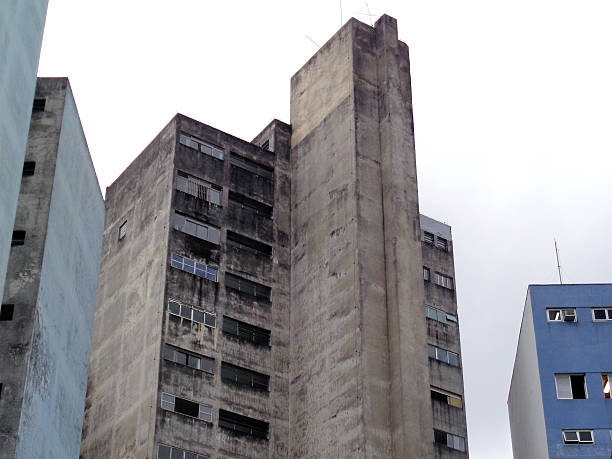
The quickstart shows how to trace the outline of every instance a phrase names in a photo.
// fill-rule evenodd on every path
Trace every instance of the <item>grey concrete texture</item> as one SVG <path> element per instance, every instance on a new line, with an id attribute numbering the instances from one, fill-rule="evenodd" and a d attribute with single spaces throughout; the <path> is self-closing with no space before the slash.
<path id="1" fill-rule="evenodd" d="M 4 287 L 10 250 L 10 246 L 20 187 L 21 175 L 26 148 L 39 59 L 48 0 L 3 0 L 0 4 L 0 188 L 0 294 L 4 291 Z"/>
<path id="2" fill-rule="evenodd" d="M 0 322 L 0 339 L 4 345 L 0 354 L 0 380 L 3 384 L 3 397 L 0 403 L 0 457 L 39 458 L 76 457 L 79 451 L 93 320 L 104 220 L 104 204 L 68 80 L 64 78 L 38 79 L 36 97 L 46 98 L 45 111 L 32 114 L 26 159 L 37 163 L 34 175 L 23 178 L 15 223 L 16 227 L 26 231 L 25 245 L 12 247 L 3 304 L 15 304 L 13 320 Z"/>

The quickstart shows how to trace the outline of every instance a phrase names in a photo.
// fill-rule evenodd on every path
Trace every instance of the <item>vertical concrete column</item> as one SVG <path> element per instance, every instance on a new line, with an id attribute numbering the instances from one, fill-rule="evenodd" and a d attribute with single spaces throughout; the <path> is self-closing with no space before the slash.
<path id="1" fill-rule="evenodd" d="M 419 220 L 418 197 L 411 96 L 409 78 L 409 64 L 406 46 L 398 41 L 396 20 L 384 14 L 376 23 L 377 60 L 379 89 L 379 126 L 383 199 L 386 288 L 390 360 L 391 393 L 391 415 L 393 446 L 393 457 L 433 457 L 433 446 L 432 416 L 429 395 L 429 372 L 426 348 L 426 329 L 423 311 L 424 295 Z"/>

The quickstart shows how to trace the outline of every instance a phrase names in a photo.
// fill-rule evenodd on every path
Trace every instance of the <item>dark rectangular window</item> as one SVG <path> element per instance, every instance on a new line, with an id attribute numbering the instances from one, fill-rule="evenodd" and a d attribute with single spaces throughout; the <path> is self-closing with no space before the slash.
<path id="1" fill-rule="evenodd" d="M 586 399 L 585 380 L 585 375 L 570 375 L 570 380 L 573 397 L 575 399 Z"/>
<path id="2" fill-rule="evenodd" d="M 36 163 L 35 161 L 25 161 L 23 167 L 22 176 L 30 176 L 34 175 Z"/>
<path id="3" fill-rule="evenodd" d="M 270 301 L 271 293 L 271 288 L 249 280 L 237 276 L 230 273 L 226 273 L 225 278 L 225 284 L 226 288 L 233 289 L 254 297 L 258 300 Z"/>
<path id="4" fill-rule="evenodd" d="M 13 231 L 12 238 L 11 247 L 16 246 L 24 245 L 25 243 L 26 232 L 21 230 L 16 230 L 18 231 Z"/>
<path id="5" fill-rule="evenodd" d="M 274 173 L 273 169 L 246 158 L 238 155 L 232 152 L 231 157 L 231 165 L 245 170 L 261 177 L 268 179 L 273 179 Z"/>
<path id="6" fill-rule="evenodd" d="M 228 430 L 237 435 L 244 435 L 258 438 L 267 439 L 269 430 L 269 424 L 266 422 L 221 409 L 219 411 L 219 427 Z"/>
<path id="7" fill-rule="evenodd" d="M 44 111 L 45 109 L 46 102 L 46 98 L 35 98 L 33 102 L 33 111 L 36 112 Z"/>
<path id="8" fill-rule="evenodd" d="M 197 418 L 199 413 L 199 404 L 188 400 L 177 397 L 175 397 L 175 404 L 174 411 L 178 413 Z"/>
<path id="9" fill-rule="evenodd" d="M 465 452 L 465 438 L 436 429 L 434 429 L 434 439 L 435 443 L 444 445 L 452 449 L 460 451 Z"/>
<path id="10" fill-rule="evenodd" d="M 425 231 L 423 233 L 423 241 L 428 244 L 433 244 L 434 242 L 434 236 L 432 233 Z"/>
<path id="11" fill-rule="evenodd" d="M 256 346 L 261 346 L 270 347 L 270 331 L 244 322 L 233 319 L 227 316 L 223 316 L 223 325 L 222 329 L 224 334 L 231 335 L 243 341 L 249 342 Z"/>
<path id="12" fill-rule="evenodd" d="M 0 307 L 0 321 L 9 321 L 13 319 L 14 305 L 15 304 L 2 304 Z"/>
<path id="13" fill-rule="evenodd" d="M 269 388 L 269 376 L 258 372 L 237 366 L 226 362 L 222 362 L 221 371 L 221 378 L 223 382 L 227 382 L 235 384 L 239 386 L 248 387 L 268 392 Z"/>
<path id="14" fill-rule="evenodd" d="M 229 190 L 229 201 L 234 204 L 250 210 L 256 213 L 261 216 L 268 218 L 272 217 L 273 211 L 273 207 L 235 192 Z"/>
<path id="15" fill-rule="evenodd" d="M 264 255 L 268 256 L 272 256 L 272 247 L 266 244 L 250 238 L 239 234 L 229 230 L 227 232 L 227 240 L 240 248 L 252 249 L 253 250 L 259 252 Z"/>
<path id="16" fill-rule="evenodd" d="M 0 383 L 0 400 L 2 397 L 2 391 L 3 385 L 4 384 Z"/>
<path id="17" fill-rule="evenodd" d="M 268 150 L 269 148 L 269 140 L 267 140 L 262 143 L 261 148 Z"/>
<path id="18" fill-rule="evenodd" d="M 427 267 L 423 267 L 423 277 L 425 281 L 430 281 L 430 269 Z"/>

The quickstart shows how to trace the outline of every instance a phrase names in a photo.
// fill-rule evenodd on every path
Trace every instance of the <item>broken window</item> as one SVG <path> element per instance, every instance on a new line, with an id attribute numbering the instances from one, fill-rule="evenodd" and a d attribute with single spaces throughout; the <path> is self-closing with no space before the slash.
<path id="1" fill-rule="evenodd" d="M 593 434 L 593 430 L 563 430 L 563 436 L 564 444 L 590 444 L 594 443 Z"/>
<path id="2" fill-rule="evenodd" d="M 610 374 L 602 374 L 602 382 L 603 388 L 604 398 L 609 399 L 611 398 L 611 385 L 612 375 Z"/>
<path id="3" fill-rule="evenodd" d="M 11 247 L 16 246 L 24 245 L 25 243 L 26 232 L 21 230 L 15 230 L 17 231 L 13 231 L 11 245 Z"/>
<path id="4" fill-rule="evenodd" d="M 436 272 L 434 276 L 434 283 L 445 288 L 450 289 L 452 290 L 454 287 L 454 283 L 452 278 L 443 274 Z"/>
<path id="5" fill-rule="evenodd" d="M 226 288 L 233 289 L 254 297 L 258 300 L 261 300 L 269 302 L 271 295 L 271 288 L 267 286 L 248 280 L 230 273 L 226 273 L 225 278 L 225 284 Z"/>
<path id="6" fill-rule="evenodd" d="M 612 308 L 594 308 L 593 311 L 593 320 L 596 321 L 612 321 Z"/>
<path id="7" fill-rule="evenodd" d="M 457 322 L 457 316 L 447 313 L 444 311 L 430 306 L 426 306 L 425 309 L 426 313 L 426 317 L 447 325 L 456 326 Z"/>
<path id="8" fill-rule="evenodd" d="M 220 230 L 217 228 L 176 213 L 174 217 L 174 229 L 218 245 L 220 240 Z"/>
<path id="9" fill-rule="evenodd" d="M 30 176 L 34 175 L 36 163 L 35 161 L 25 161 L 23 167 L 22 176 Z"/>
<path id="10" fill-rule="evenodd" d="M 429 358 L 437 360 L 455 367 L 460 367 L 459 354 L 428 344 L 428 354 Z"/>
<path id="11" fill-rule="evenodd" d="M 438 444 L 444 445 L 452 449 L 460 451 L 465 452 L 465 438 L 457 435 L 451 434 L 434 428 L 434 442 Z"/>
<path id="12" fill-rule="evenodd" d="M 161 444 L 158 444 L 157 459 L 209 459 L 209 456 L 200 454 L 182 449 Z"/>
<path id="13" fill-rule="evenodd" d="M 222 188 L 200 179 L 179 171 L 177 174 L 175 186 L 177 190 L 184 192 L 195 197 L 209 202 L 216 205 L 221 205 L 221 200 Z"/>
<path id="14" fill-rule="evenodd" d="M 584 399 L 588 398 L 586 383 L 585 374 L 555 374 L 555 380 L 558 399 Z"/>
<path id="15" fill-rule="evenodd" d="M 186 257 L 181 256 L 173 253 L 171 256 L 171 266 L 207 279 L 212 281 L 217 282 L 217 269 L 195 261 Z"/>
<path id="16" fill-rule="evenodd" d="M 35 112 L 45 111 L 46 99 L 46 98 L 35 98 L 33 102 L 33 106 L 32 110 Z"/>
<path id="17" fill-rule="evenodd" d="M 448 243 L 447 239 L 443 238 L 438 236 L 436 240 L 436 247 L 445 251 L 448 251 Z"/>
<path id="18" fill-rule="evenodd" d="M 0 321 L 9 321 L 13 319 L 14 305 L 15 304 L 2 304 L 0 307 Z"/>
<path id="19" fill-rule="evenodd" d="M 220 160 L 223 160 L 224 154 L 223 149 L 212 145 L 188 135 L 181 133 L 179 137 L 179 143 L 188 147 L 192 149 L 196 150 Z"/>
<path id="20" fill-rule="evenodd" d="M 212 407 L 210 406 L 201 404 L 166 393 L 161 393 L 161 408 L 165 410 L 171 411 L 188 416 L 209 422 L 212 422 Z"/>
<path id="21" fill-rule="evenodd" d="M 240 386 L 249 387 L 267 392 L 269 389 L 269 376 L 258 372 L 237 366 L 226 362 L 222 362 L 221 371 L 221 377 L 222 381 L 232 383 Z"/>
<path id="22" fill-rule="evenodd" d="M 216 328 L 216 314 L 202 310 L 180 302 L 171 298 L 168 302 L 168 312 L 172 315 L 178 316 L 186 320 L 204 324 L 205 325 L 212 328 Z"/>
<path id="23" fill-rule="evenodd" d="M 219 427 L 230 431 L 236 435 L 245 435 L 263 439 L 268 439 L 269 423 L 221 409 L 219 411 Z"/>
<path id="24" fill-rule="evenodd" d="M 431 387 L 431 399 L 436 400 L 457 408 L 463 408 L 462 398 L 460 395 L 456 394 L 446 391 L 437 388 Z"/>
<path id="25" fill-rule="evenodd" d="M 256 346 L 261 346 L 270 347 L 270 337 L 271 331 L 241 321 L 233 319 L 227 316 L 223 316 L 223 333 L 234 336 L 243 341 L 249 342 Z"/>
<path id="26" fill-rule="evenodd" d="M 214 374 L 214 359 L 196 354 L 167 344 L 164 344 L 164 359 L 186 366 L 212 374 Z"/>

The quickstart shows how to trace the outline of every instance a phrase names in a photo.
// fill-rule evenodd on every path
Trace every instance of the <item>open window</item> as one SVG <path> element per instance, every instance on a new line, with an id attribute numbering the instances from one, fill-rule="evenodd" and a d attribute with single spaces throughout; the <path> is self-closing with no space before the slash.
<path id="1" fill-rule="evenodd" d="M 547 322 L 577 322 L 576 308 L 553 308 L 546 310 L 547 314 Z"/>
<path id="2" fill-rule="evenodd" d="M 563 436 L 564 444 L 594 444 L 593 430 L 563 430 Z"/>
<path id="3" fill-rule="evenodd" d="M 608 373 L 603 373 L 602 376 L 602 381 L 604 398 L 609 399 L 611 398 L 611 388 L 612 374 Z"/>
<path id="4" fill-rule="evenodd" d="M 585 374 L 555 374 L 555 380 L 558 399 L 587 399 L 588 397 Z"/>

